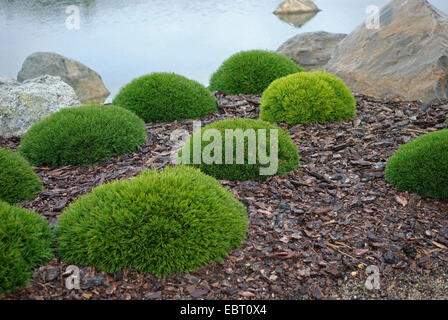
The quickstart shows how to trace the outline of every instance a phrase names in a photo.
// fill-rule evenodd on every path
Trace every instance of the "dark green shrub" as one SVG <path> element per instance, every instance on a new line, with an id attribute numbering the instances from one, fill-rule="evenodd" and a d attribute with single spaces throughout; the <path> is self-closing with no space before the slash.
<path id="1" fill-rule="evenodd" d="M 244 206 L 236 200 L 232 193 L 221 186 L 218 181 L 194 169 L 182 166 L 166 168 L 161 174 L 151 170 L 143 173 L 135 179 L 116 182 L 98 187 L 93 192 L 82 197 L 68 208 L 61 216 L 56 229 L 59 245 L 58 249 L 61 256 L 67 262 L 84 265 L 90 265 L 109 272 L 132 268 L 144 273 L 149 272 L 158 275 L 189 272 L 202 267 L 211 262 L 218 261 L 225 257 L 230 250 L 241 245 L 247 232 L 247 214 Z"/>
<path id="2" fill-rule="evenodd" d="M 261 175 L 260 168 L 265 168 L 270 166 L 265 163 L 260 163 L 259 150 L 259 145 L 265 145 L 268 157 L 271 155 L 270 143 L 271 143 L 271 134 L 270 130 L 276 130 L 278 134 L 278 170 L 275 174 L 281 175 L 294 170 L 299 167 L 299 156 L 297 148 L 287 132 L 278 127 L 260 120 L 242 119 L 233 119 L 213 123 L 205 127 L 199 132 L 195 133 L 186 143 L 178 155 L 178 162 L 182 162 L 185 164 L 191 164 L 198 168 L 205 173 L 222 180 L 243 181 L 252 179 L 257 180 L 266 180 L 271 175 Z M 205 132 L 211 129 L 218 130 L 222 138 L 222 144 L 218 144 L 221 148 L 221 157 L 217 156 L 219 163 L 201 160 L 200 164 L 194 162 L 194 140 L 199 141 L 197 145 L 200 149 L 201 154 L 205 151 L 213 157 L 216 153 L 207 151 L 215 144 L 214 139 L 203 139 Z M 248 136 L 244 138 L 244 161 L 237 162 L 237 158 L 242 152 L 237 150 L 238 140 L 240 146 L 242 146 L 243 138 L 239 139 L 226 135 L 226 130 L 236 130 L 241 129 L 240 133 L 249 133 L 252 128 L 256 141 L 255 148 L 249 148 L 249 141 Z M 261 144 L 259 138 L 260 130 L 266 130 L 266 144 Z M 230 157 L 226 157 L 226 144 L 233 145 L 233 153 Z M 183 154 L 190 149 L 188 154 L 182 160 Z M 252 157 L 256 156 L 256 160 L 248 161 Z"/>
<path id="3" fill-rule="evenodd" d="M 45 263 L 53 257 L 53 253 L 51 247 L 53 243 L 53 233 L 47 223 L 42 217 L 35 213 L 21 208 L 11 206 L 4 202 L 0 202 L 0 293 L 5 293 L 25 285 L 29 282 L 34 268 L 41 264 Z"/>
<path id="4" fill-rule="evenodd" d="M 218 70 L 211 77 L 209 89 L 213 91 L 222 91 L 228 94 L 260 94 L 275 80 L 290 74 L 303 71 L 305 70 L 289 58 L 281 54 L 273 52 L 260 50 L 253 50 L 240 52 L 232 56 L 224 62 Z"/>
<path id="5" fill-rule="evenodd" d="M 389 159 L 386 169 L 385 176 L 387 181 L 392 185 L 401 190 L 419 194 L 425 196 L 437 198 L 448 198 L 448 130 L 442 130 L 421 136 L 414 140 L 400 147 L 398 151 Z"/>
<path id="6" fill-rule="evenodd" d="M 356 100 L 351 92 L 339 78 L 331 74 L 322 72 L 307 72 L 294 74 L 274 81 L 263 94 L 261 101 L 261 107 L 260 118 L 267 121 L 278 122 L 285 122 L 292 125 L 298 124 L 334 122 L 344 121 L 356 115 Z"/>
<path id="7" fill-rule="evenodd" d="M 190 119 L 198 118 L 212 113 L 217 110 L 217 104 L 215 99 L 205 87 L 197 82 L 173 73 L 153 73 L 148 75 L 135 79 L 123 88 L 114 99 L 113 104 L 130 110 L 134 112 L 146 122 L 169 122 L 177 120 Z"/>
<path id="8" fill-rule="evenodd" d="M 146 127 L 143 121 L 130 111 L 114 106 L 84 106 L 64 109 L 51 115 L 32 126 L 22 139 L 19 152 L 34 165 L 65 165 L 69 164 L 78 165 L 94 164 L 125 153 L 134 151 L 146 141 Z"/>
<path id="9" fill-rule="evenodd" d="M 29 163 L 18 154 L 5 149 L 0 148 L 0 200 L 12 204 L 34 199 L 36 193 L 43 189 L 43 185 L 39 178 L 30 166 Z"/>

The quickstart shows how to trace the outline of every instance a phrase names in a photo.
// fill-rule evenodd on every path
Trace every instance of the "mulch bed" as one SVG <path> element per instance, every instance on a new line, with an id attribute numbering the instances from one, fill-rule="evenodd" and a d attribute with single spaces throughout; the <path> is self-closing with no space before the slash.
<path id="1" fill-rule="evenodd" d="M 57 259 L 35 271 L 33 284 L 4 298 L 9 299 L 256 299 L 410 298 L 409 290 L 418 290 L 421 298 L 448 298 L 448 290 L 446 274 L 448 263 L 448 201 L 424 198 L 417 195 L 398 191 L 384 181 L 384 169 L 388 158 L 404 143 L 422 134 L 444 128 L 448 109 L 448 102 L 430 106 L 415 102 L 383 100 L 357 95 L 358 115 L 356 119 L 342 123 L 282 126 L 289 131 L 300 151 L 302 168 L 283 177 L 273 177 L 264 182 L 235 182 L 221 181 L 246 205 L 250 220 L 248 239 L 243 248 L 232 252 L 226 261 L 212 264 L 192 274 L 161 279 L 130 270 L 109 274 L 87 267 L 81 268 L 83 278 L 81 290 L 66 290 L 64 274 L 67 265 Z M 192 120 L 161 124 L 148 124 L 148 141 L 137 151 L 95 166 L 40 167 L 36 169 L 46 188 L 34 201 L 22 204 L 27 208 L 37 211 L 53 225 L 66 206 L 95 187 L 112 180 L 132 178 L 147 168 L 162 168 L 170 164 L 170 154 L 174 144 L 170 139 L 170 133 L 177 129 L 192 130 Z M 258 118 L 260 96 L 228 96 L 218 92 L 219 111 L 202 119 L 203 125 L 218 120 L 237 117 Z M 376 265 L 380 268 L 381 290 L 365 290 L 366 266 Z M 15 150 L 21 141 L 14 139 L 0 140 L 0 146 Z M 423 288 L 411 288 L 414 281 L 402 280 L 405 275 L 413 279 L 422 279 Z"/>

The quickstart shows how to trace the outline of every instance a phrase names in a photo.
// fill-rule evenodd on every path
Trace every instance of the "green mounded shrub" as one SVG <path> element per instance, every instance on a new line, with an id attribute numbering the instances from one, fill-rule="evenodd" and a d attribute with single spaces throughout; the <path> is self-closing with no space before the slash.
<path id="1" fill-rule="evenodd" d="M 31 127 L 22 139 L 19 151 L 24 157 L 34 165 L 65 165 L 69 164 L 80 165 L 95 164 L 116 156 L 135 151 L 138 147 L 146 141 L 146 127 L 143 121 L 130 111 L 114 106 L 83 106 L 64 109 L 45 118 Z"/>
<path id="2" fill-rule="evenodd" d="M 53 256 L 53 251 L 51 247 L 54 240 L 52 230 L 44 219 L 36 213 L 20 208 L 12 206 L 0 200 L 0 293 L 7 293 L 14 289 L 18 288 L 27 284 L 30 280 L 34 268 L 50 260 Z"/>
<path id="3" fill-rule="evenodd" d="M 98 187 L 91 193 L 81 197 L 66 209 L 61 216 L 55 231 L 58 238 L 58 251 L 63 260 L 70 263 L 94 266 L 109 273 L 124 269 L 135 269 L 144 273 L 152 273 L 159 276 L 193 271 L 209 263 L 223 259 L 230 250 L 241 245 L 247 232 L 247 214 L 244 206 L 236 200 L 232 193 L 221 186 L 219 182 L 195 169 L 183 166 L 166 168 L 162 173 L 150 169 L 134 179 L 115 182 Z"/>
<path id="4" fill-rule="evenodd" d="M 0 148 L 0 201 L 4 201 L 10 204 L 14 204 L 20 202 L 34 199 L 36 193 L 43 189 L 42 183 L 27 161 L 18 154 L 5 149 Z"/>
<path id="5" fill-rule="evenodd" d="M 334 122 L 342 122 L 356 115 L 356 100 L 351 92 L 339 78 L 331 74 L 323 72 L 308 72 L 290 75 L 273 82 L 263 94 L 260 107 L 261 109 L 260 118 L 267 121 L 278 122 L 285 122 L 292 125 L 299 124 Z"/>
<path id="6" fill-rule="evenodd" d="M 289 134 L 280 128 L 260 120 L 242 119 L 232 119 L 212 123 L 205 127 L 199 132 L 195 133 L 186 143 L 178 155 L 178 163 L 190 164 L 198 168 L 203 172 L 221 180 L 243 181 L 248 180 L 266 180 L 270 175 L 262 175 L 259 168 L 265 168 L 270 166 L 266 162 L 260 161 L 259 152 L 259 145 L 267 146 L 261 150 L 266 150 L 268 156 L 271 156 L 271 129 L 277 130 L 278 136 L 278 170 L 275 174 L 282 175 L 299 167 L 300 163 L 297 147 L 290 137 Z M 237 130 L 241 130 L 239 134 L 246 133 L 249 135 L 251 128 L 256 141 L 255 148 L 249 148 L 250 143 L 247 137 L 244 138 L 244 158 L 243 165 L 237 158 L 241 153 L 238 149 L 238 144 L 242 146 L 243 138 L 238 139 L 234 136 L 227 135 L 225 130 Z M 204 135 L 210 128 L 218 131 L 221 136 L 221 144 L 217 141 L 216 145 L 221 147 L 221 157 L 219 157 L 219 152 L 210 151 L 215 143 L 214 138 L 209 138 Z M 200 154 L 209 154 L 217 160 L 212 162 L 203 158 L 199 163 L 195 161 L 194 157 L 195 145 L 200 147 Z M 259 130 L 265 130 L 265 134 L 267 138 L 265 144 L 260 143 L 259 134 L 264 133 Z M 226 156 L 226 145 L 231 146 L 233 141 L 233 154 L 230 156 Z M 190 149 L 189 154 L 184 155 Z M 209 131 L 212 135 L 214 131 Z M 238 131 L 232 131 L 236 134 Z"/>
<path id="7" fill-rule="evenodd" d="M 425 196 L 436 198 L 448 198 L 448 129 L 426 134 L 401 146 L 398 150 L 389 160 L 386 168 L 385 177 L 388 182 L 400 190 L 407 191 Z"/>
<path id="8" fill-rule="evenodd" d="M 228 94 L 260 94 L 275 80 L 290 74 L 304 71 L 304 69 L 289 58 L 279 53 L 261 50 L 253 50 L 249 51 L 245 51 L 235 54 L 225 61 L 215 73 L 211 77 L 209 89 L 213 91 L 222 91 Z"/>
<path id="9" fill-rule="evenodd" d="M 114 99 L 113 104 L 130 110 L 134 112 L 146 122 L 171 122 L 176 120 L 193 119 L 207 115 L 217 110 L 217 105 L 215 97 L 201 84 L 197 82 L 173 73 L 153 73 L 133 80 L 123 88 Z"/>

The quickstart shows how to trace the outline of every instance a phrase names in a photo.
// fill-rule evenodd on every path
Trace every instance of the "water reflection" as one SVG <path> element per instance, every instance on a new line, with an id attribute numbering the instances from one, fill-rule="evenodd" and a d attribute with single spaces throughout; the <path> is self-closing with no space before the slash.
<path id="1" fill-rule="evenodd" d="M 293 26 L 300 28 L 313 18 L 319 13 L 317 12 L 310 12 L 312 13 L 292 14 L 276 14 L 277 17 L 284 22 Z"/>
<path id="2" fill-rule="evenodd" d="M 0 13 L 3 17 L 5 22 L 18 18 L 20 16 L 21 19 L 26 18 L 37 20 L 37 19 L 42 23 L 49 21 L 53 21 L 65 14 L 65 10 L 68 6 L 75 5 L 82 9 L 87 18 L 96 14 L 96 4 L 97 0 L 0 0 Z"/>

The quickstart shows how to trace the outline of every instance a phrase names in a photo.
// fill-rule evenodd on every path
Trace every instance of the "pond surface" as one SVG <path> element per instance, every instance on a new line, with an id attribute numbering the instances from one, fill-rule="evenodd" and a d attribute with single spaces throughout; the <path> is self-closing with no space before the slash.
<path id="1" fill-rule="evenodd" d="M 281 20 L 272 13 L 281 0 L 71 0 L 0 0 L 0 76 L 16 77 L 25 58 L 30 54 L 37 51 L 56 52 L 84 63 L 102 75 L 107 88 L 112 92 L 111 99 L 120 88 L 135 77 L 155 71 L 169 71 L 179 73 L 207 85 L 210 76 L 225 58 L 238 51 L 250 49 L 264 49 L 275 50 L 285 41 L 298 33 L 311 31 L 350 32 L 367 18 L 366 8 L 370 5 L 384 6 L 389 0 L 315 0 L 316 4 L 323 10 L 306 22 L 299 22 L 300 28 Z M 68 5 L 78 5 L 80 10 L 80 30 L 68 30 L 64 24 L 69 15 L 65 12 Z M 448 0 L 431 0 L 433 4 L 448 13 Z"/>

